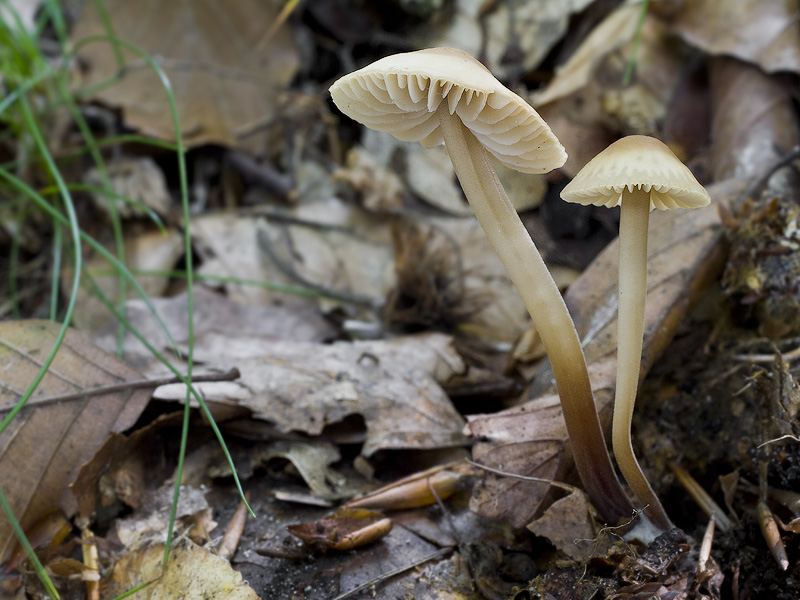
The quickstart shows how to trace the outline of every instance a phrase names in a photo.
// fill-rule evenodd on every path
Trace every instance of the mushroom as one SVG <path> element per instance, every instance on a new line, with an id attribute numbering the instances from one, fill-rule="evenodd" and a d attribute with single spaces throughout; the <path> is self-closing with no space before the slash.
<path id="1" fill-rule="evenodd" d="M 580 340 L 562 297 L 540 255 L 507 196 L 489 160 L 487 152 L 508 167 L 527 173 L 543 173 L 563 165 L 567 154 L 545 122 L 523 99 L 506 88 L 480 63 L 460 49 L 437 48 L 389 56 L 336 81 L 330 89 L 334 103 L 343 113 L 373 129 L 390 133 L 400 140 L 421 142 L 424 147 L 432 147 L 444 141 L 459 180 L 478 221 L 526 305 L 549 355 L 577 468 L 586 489 L 601 515 L 612 524 L 630 516 L 632 507 L 619 482 L 609 456 L 596 409 Z"/>
<path id="2" fill-rule="evenodd" d="M 669 528 L 671 523 L 656 495 L 649 484 L 635 456 L 631 441 L 631 424 L 639 378 L 642 352 L 647 269 L 647 246 L 649 214 L 652 209 L 696 208 L 708 205 L 711 196 L 665 144 L 654 138 L 636 135 L 618 140 L 592 159 L 561 192 L 561 197 L 567 202 L 610 207 L 621 205 L 619 243 L 619 279 L 617 377 L 612 428 L 612 447 L 621 472 L 642 506 L 649 506 L 651 519 L 658 527 Z"/>

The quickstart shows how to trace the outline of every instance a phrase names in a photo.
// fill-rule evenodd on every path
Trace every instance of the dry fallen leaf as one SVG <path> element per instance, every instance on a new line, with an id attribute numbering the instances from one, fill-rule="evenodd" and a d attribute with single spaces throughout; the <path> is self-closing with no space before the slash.
<path id="1" fill-rule="evenodd" d="M 115 564 L 110 580 L 103 582 L 102 597 L 111 598 L 146 582 L 153 582 L 133 596 L 142 600 L 156 600 L 172 598 L 180 598 L 184 600 L 256 600 L 260 598 L 253 589 L 243 581 L 241 574 L 233 569 L 228 561 L 212 553 L 209 549 L 197 545 L 185 538 L 179 538 L 170 551 L 169 569 L 163 570 L 161 564 L 164 552 L 164 544 L 157 544 L 128 552 Z"/>
<path id="2" fill-rule="evenodd" d="M 154 227 L 130 232 L 124 235 L 126 266 L 132 270 L 144 270 L 168 272 L 174 269 L 184 252 L 184 242 L 182 234 L 176 230 L 169 230 L 165 236 Z M 83 286 L 79 291 L 78 301 L 73 318 L 73 325 L 82 331 L 95 332 L 109 322 L 110 316 L 104 305 L 90 288 Z M 109 264 L 107 260 L 91 250 L 84 250 L 84 265 L 93 275 L 98 286 L 110 299 L 115 300 L 119 297 L 120 279 L 117 273 L 109 270 Z M 168 276 L 149 275 L 138 277 L 137 281 L 145 292 L 150 296 L 159 296 L 165 292 L 170 280 Z M 73 269 L 72 264 L 64 264 L 61 279 L 63 294 L 69 295 Z M 135 289 L 128 283 L 127 292 L 129 297 L 138 297 Z M 113 353 L 114 348 L 109 346 L 105 348 Z"/>
<path id="3" fill-rule="evenodd" d="M 70 394 L 95 387 L 143 379 L 140 375 L 120 361 L 100 349 L 81 333 L 70 330 L 50 369 L 26 407 L 0 436 L 0 485 L 23 528 L 27 528 L 46 515 L 59 508 L 70 516 L 76 512 L 76 501 L 68 487 L 84 462 L 88 461 L 111 433 L 121 432 L 133 425 L 149 400 L 150 390 L 129 391 L 87 397 L 36 407 L 37 401 L 50 396 Z M 0 391 L 0 408 L 6 413 L 29 385 L 52 347 L 60 325 L 54 322 L 32 320 L 0 323 L 0 369 L 3 373 Z M 0 519 L 0 562 L 6 559 L 16 541 L 6 519 Z"/>
<path id="4" fill-rule="evenodd" d="M 209 0 L 175 0 L 166 4 L 156 1 L 130 3 L 125 0 L 105 0 L 104 5 L 116 35 L 154 57 L 168 76 L 178 105 L 182 135 L 186 143 L 193 146 L 208 143 L 236 146 L 244 130 L 272 117 L 278 95 L 294 77 L 299 61 L 289 25 L 284 25 L 267 44 L 262 38 L 278 13 L 278 3 L 258 0 L 246 0 L 224 5 Z M 123 48 L 126 69 L 120 80 L 94 93 L 93 99 L 122 109 L 126 123 L 148 135 L 174 141 L 175 135 L 166 93 L 158 77 L 139 56 Z M 88 70 L 82 86 L 90 86 L 113 77 L 119 71 L 114 52 L 108 42 L 95 42 L 81 47 L 79 57 Z M 104 36 L 108 33 L 93 4 L 87 3 L 72 33 L 73 44 L 91 36 Z"/>
<path id="5" fill-rule="evenodd" d="M 260 280 L 272 283 L 301 287 L 300 279 L 334 292 L 363 299 L 367 305 L 381 300 L 393 283 L 391 237 L 389 225 L 384 218 L 377 219 L 362 209 L 347 204 L 335 198 L 316 201 L 306 201 L 285 213 L 285 217 L 262 218 L 249 215 L 210 214 L 192 220 L 191 229 L 203 263 L 199 270 L 202 274 Z M 225 286 L 231 299 L 250 304 L 282 304 L 290 306 L 307 305 L 315 300 L 248 285 L 227 282 Z"/>
<path id="6" fill-rule="evenodd" d="M 712 149 L 713 178 L 718 181 L 732 177 L 744 178 L 762 176 L 769 167 L 798 143 L 798 128 L 795 109 L 785 85 L 780 80 L 765 74 L 756 67 L 728 57 L 719 57 L 711 60 L 709 67 L 713 108 L 713 115 L 711 136 L 714 141 Z"/>
<path id="7" fill-rule="evenodd" d="M 417 27 L 413 39 L 417 47 L 445 46 L 461 48 L 474 56 L 485 55 L 486 66 L 500 79 L 517 78 L 535 68 L 561 39 L 569 24 L 570 17 L 590 5 L 592 0 L 540 0 L 536 2 L 498 2 L 490 3 L 471 0 L 458 0 L 454 3 L 452 16 L 445 20 L 430 20 L 430 24 Z"/>
<path id="8" fill-rule="evenodd" d="M 264 343 L 243 348 L 229 346 L 225 335 L 215 340 L 207 336 L 206 343 L 195 348 L 195 359 L 221 368 L 234 364 L 239 367 L 242 377 L 224 388 L 199 383 L 197 387 L 208 402 L 232 402 L 252 410 L 254 417 L 274 423 L 281 432 L 301 431 L 310 435 L 320 435 L 326 426 L 339 422 L 351 415 L 362 415 L 367 431 L 362 453 L 366 458 L 381 449 L 428 449 L 460 446 L 466 442 L 462 433 L 463 421 L 439 385 L 464 368 L 463 362 L 452 346 L 452 338 L 441 334 L 424 334 L 371 342 L 341 342 L 330 345 L 287 342 Z M 183 385 L 162 386 L 155 393 L 156 398 L 182 401 L 185 397 Z"/>
<path id="9" fill-rule="evenodd" d="M 585 494 L 580 491 L 576 491 L 555 502 L 545 510 L 542 516 L 528 526 L 533 533 L 539 536 L 548 538 L 553 545 L 575 561 L 582 561 L 588 559 L 595 551 L 595 532 L 593 510 Z"/>
<path id="10" fill-rule="evenodd" d="M 535 92 L 531 96 L 531 101 L 534 106 L 541 106 L 569 96 L 588 84 L 597 68 L 606 56 L 629 42 L 635 34 L 640 9 L 639 5 L 624 4 L 613 11 L 593 29 L 565 64 L 559 69 L 555 78 L 544 90 Z"/>
<path id="11" fill-rule="evenodd" d="M 164 172 L 151 157 L 125 157 L 107 164 L 107 171 L 113 192 L 140 205 L 114 198 L 110 198 L 105 194 L 91 194 L 97 208 L 110 217 L 109 203 L 115 203 L 121 217 L 125 218 L 148 216 L 145 209 L 149 209 L 159 216 L 164 217 L 170 213 L 172 202 Z M 102 189 L 105 183 L 100 170 L 95 167 L 88 170 L 83 177 L 85 184 Z"/>
<path id="12" fill-rule="evenodd" d="M 132 550 L 148 547 L 154 544 L 164 544 L 167 538 L 174 488 L 172 482 L 167 482 L 147 498 L 146 504 L 127 517 L 118 519 L 114 522 L 117 536 L 125 547 Z M 207 490 L 182 485 L 176 510 L 175 534 L 186 535 L 208 541 L 210 532 L 216 528 L 217 524 L 212 518 L 212 510 L 205 497 Z"/>
<path id="13" fill-rule="evenodd" d="M 754 64 L 770 74 L 779 71 L 800 72 L 800 31 L 797 26 L 798 10 L 796 1 L 787 2 L 755 0 L 739 0 L 734 4 L 710 0 L 690 0 L 682 3 L 682 9 L 672 22 L 675 31 L 690 43 L 697 46 L 709 54 L 732 56 Z"/>
<path id="14" fill-rule="evenodd" d="M 363 508 L 352 508 L 344 507 L 331 514 L 312 522 L 301 523 L 287 526 L 288 531 L 293 535 L 299 538 L 310 548 L 318 552 L 333 550 L 347 551 L 376 541 L 388 534 L 392 528 L 392 521 L 379 512 Z"/>
<path id="15" fill-rule="evenodd" d="M 241 304 L 201 286 L 197 286 L 194 293 L 195 335 L 200 340 L 209 332 L 224 332 L 227 336 L 226 346 L 233 345 L 263 344 L 265 339 L 289 339 L 297 341 L 320 341 L 333 335 L 334 328 L 312 307 L 290 309 L 280 306 L 253 306 Z M 168 350 L 171 345 L 164 332 L 143 301 L 135 298 L 126 304 L 126 316 L 129 322 L 155 349 Z M 185 344 L 188 334 L 187 302 L 185 293 L 171 298 L 151 298 L 151 302 L 166 325 L 176 343 Z M 143 368 L 155 362 L 151 352 L 131 334 L 127 333 L 124 339 L 124 360 L 136 368 Z M 115 351 L 117 340 L 117 329 L 115 324 L 104 329 L 94 336 L 95 343 L 110 352 Z"/>

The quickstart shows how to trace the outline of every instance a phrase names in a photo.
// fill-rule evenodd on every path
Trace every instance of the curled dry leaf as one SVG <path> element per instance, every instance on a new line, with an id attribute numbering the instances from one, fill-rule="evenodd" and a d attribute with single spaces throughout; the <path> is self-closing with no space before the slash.
<path id="1" fill-rule="evenodd" d="M 462 49 L 474 56 L 483 55 L 482 60 L 491 71 L 501 79 L 516 78 L 533 70 L 559 41 L 567 29 L 572 14 L 582 11 L 592 0 L 540 0 L 536 2 L 500 2 L 490 3 L 467 0 L 457 0 L 454 4 L 452 17 L 447 20 L 431 20 L 430 25 L 417 28 L 413 39 L 418 47 L 454 47 Z"/>
<path id="2" fill-rule="evenodd" d="M 691 0 L 682 3 L 682 9 L 673 20 L 673 29 L 690 43 L 713 55 L 732 56 L 756 65 L 767 72 L 788 71 L 800 73 L 800 30 L 797 26 L 797 4 L 793 2 L 750 0 L 737 0 L 735 5 L 715 0 Z"/>
<path id="3" fill-rule="evenodd" d="M 198 284 L 194 293 L 195 335 L 198 339 L 212 332 L 225 332 L 227 336 L 226 346 L 249 346 L 253 344 L 262 344 L 271 339 L 291 339 L 295 341 L 320 341 L 333 335 L 333 327 L 312 307 L 290 309 L 282 306 L 252 306 L 239 303 Z M 188 336 L 187 300 L 185 293 L 169 298 L 150 298 L 152 302 L 177 344 L 185 344 Z M 144 302 L 137 298 L 126 303 L 126 316 L 130 324 L 158 350 L 170 349 L 170 342 Z M 124 338 L 123 355 L 126 362 L 143 369 L 154 362 L 152 354 L 141 342 L 128 332 Z M 117 328 L 115 324 L 102 329 L 94 338 L 98 345 L 110 352 L 115 351 L 117 339 Z"/>
<path id="4" fill-rule="evenodd" d="M 635 34 L 640 8 L 634 4 L 623 4 L 608 15 L 601 23 L 596 26 L 570 58 L 559 70 L 557 75 L 547 88 L 531 94 L 531 102 L 536 106 L 541 106 L 569 96 L 588 84 L 599 64 L 611 53 L 631 40 Z"/>
<path id="5" fill-rule="evenodd" d="M 150 390 L 111 393 L 37 407 L 37 398 L 73 393 L 85 389 L 143 379 L 137 372 L 93 344 L 82 334 L 70 329 L 50 369 L 26 407 L 0 436 L 0 485 L 20 523 L 26 529 L 45 516 L 58 509 L 70 516 L 76 512 L 76 501 L 68 487 L 83 463 L 89 460 L 110 434 L 123 431 L 134 424 L 149 400 Z M 6 415 L 36 375 L 43 359 L 51 351 L 60 325 L 54 322 L 32 320 L 0 323 L 0 370 L 3 374 L 0 389 L 0 414 Z M 7 558 L 15 543 L 15 538 L 6 519 L 0 519 L 0 563 Z"/>
<path id="6" fill-rule="evenodd" d="M 336 512 L 317 521 L 287 526 L 289 532 L 302 540 L 308 546 L 316 551 L 337 550 L 344 551 L 353 549 L 376 541 L 388 534 L 392 528 L 392 521 L 378 512 L 363 508 L 341 508 Z"/>
<path id="7" fill-rule="evenodd" d="M 637 52 L 635 76 L 629 84 L 622 86 L 623 73 L 631 54 L 640 14 L 640 4 L 625 3 L 613 10 L 586 37 L 545 89 L 530 94 L 531 102 L 539 109 L 567 150 L 569 157 L 562 171 L 573 176 L 592 158 L 617 138 L 611 136 L 612 132 L 656 136 L 684 67 L 682 60 L 668 39 L 666 25 L 651 16 L 645 19 L 641 32 L 640 45 Z"/>
<path id="8" fill-rule="evenodd" d="M 581 561 L 588 559 L 596 550 L 595 545 L 596 530 L 594 526 L 596 515 L 584 492 L 576 491 L 555 502 L 545 510 L 541 517 L 527 526 L 534 534 L 548 538 L 555 547 L 574 560 Z"/>
<path id="9" fill-rule="evenodd" d="M 454 493 L 460 480 L 471 469 L 464 463 L 457 463 L 453 465 L 442 465 L 409 476 L 347 503 L 347 507 L 366 508 L 382 510 L 400 510 L 430 505 L 436 503 L 437 499 L 444 500 Z"/>
<path id="10" fill-rule="evenodd" d="M 744 178 L 761 176 L 785 153 L 797 145 L 799 140 L 796 112 L 786 87 L 780 80 L 765 74 L 757 68 L 732 58 L 720 57 L 712 60 L 710 64 L 710 74 L 713 109 L 712 132 L 712 160 L 713 180 L 720 181 L 733 177 Z"/>
<path id="11" fill-rule="evenodd" d="M 362 416 L 368 433 L 361 453 L 368 457 L 380 449 L 429 449 L 461 446 L 467 441 L 462 433 L 463 421 L 439 385 L 465 368 L 449 337 L 441 334 L 424 334 L 372 342 L 341 342 L 331 345 L 277 342 L 232 349 L 226 337 L 214 339 L 207 335 L 205 344 L 195 347 L 194 359 L 223 368 L 231 363 L 237 365 L 242 373 L 232 401 L 253 411 L 253 417 L 274 423 L 281 432 L 299 431 L 318 436 L 326 427 L 354 414 Z M 166 393 L 170 399 L 185 398 L 183 386 L 173 385 L 155 391 L 156 398 Z M 198 388 L 209 402 L 226 402 L 228 397 L 215 395 L 213 390 L 199 383 Z"/>

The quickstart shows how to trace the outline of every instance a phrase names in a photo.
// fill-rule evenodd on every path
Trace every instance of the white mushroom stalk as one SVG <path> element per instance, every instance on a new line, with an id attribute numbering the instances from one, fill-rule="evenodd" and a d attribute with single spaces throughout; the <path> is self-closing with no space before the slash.
<path id="1" fill-rule="evenodd" d="M 580 340 L 562 297 L 540 255 L 507 196 L 489 160 L 487 152 L 507 166 L 526 173 L 544 173 L 564 164 L 567 155 L 544 121 L 524 100 L 500 84 L 483 65 L 461 50 L 438 48 L 387 57 L 337 81 L 331 88 L 332 98 L 342 112 L 373 129 L 388 132 L 401 140 L 418 141 L 428 148 L 444 141 L 463 190 L 489 240 L 526 305 L 550 358 L 576 465 L 587 492 L 604 519 L 615 524 L 631 515 L 632 505 L 622 489 L 611 462 L 596 409 Z"/>
<path id="2" fill-rule="evenodd" d="M 641 368 L 647 283 L 647 257 L 649 214 L 652 209 L 695 208 L 709 204 L 710 196 L 689 171 L 661 141 L 645 136 L 629 136 L 614 143 L 590 161 L 562 191 L 562 197 L 565 201 L 609 207 L 620 206 L 617 360 L 617 375 L 612 432 L 612 445 L 619 468 L 638 501 L 655 525 L 663 529 L 671 528 L 672 524 L 640 466 L 634 452 L 631 439 L 631 426 Z"/>

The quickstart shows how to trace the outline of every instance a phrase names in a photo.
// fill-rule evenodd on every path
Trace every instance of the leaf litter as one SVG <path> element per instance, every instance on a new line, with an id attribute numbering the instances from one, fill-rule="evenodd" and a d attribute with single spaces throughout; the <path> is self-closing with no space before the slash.
<path id="1" fill-rule="evenodd" d="M 234 589 L 244 597 L 334 597 L 367 585 L 381 597 L 534 597 L 685 598 L 756 597 L 776 581 L 793 583 L 796 561 L 796 372 L 776 355 L 792 356 L 792 334 L 776 304 L 790 298 L 794 178 L 787 166 L 760 182 L 799 140 L 788 80 L 764 72 L 795 72 L 791 7 L 731 11 L 708 2 L 653 5 L 645 20 L 632 84 L 618 84 L 635 42 L 639 4 L 610 9 L 601 2 L 393 3 L 375 7 L 330 0 L 299 8 L 273 39 L 258 39 L 279 6 L 246 6 L 237 12 L 186 0 L 162 26 L 200 22 L 197 36 L 157 35 L 158 26 L 135 29 L 155 14 L 106 3 L 119 33 L 161 57 L 178 93 L 185 139 L 194 147 L 196 211 L 190 226 L 205 283 L 197 288 L 195 368 L 212 374 L 239 367 L 240 380 L 197 384 L 226 433 L 259 517 L 247 520 L 233 563 L 250 585 L 211 552 L 212 519 L 226 525 L 238 506 L 225 462 L 200 418 L 194 418 L 184 487 L 199 509 L 182 511 L 171 569 L 141 597 L 198 597 L 209 590 Z M 661 132 L 711 186 L 717 209 L 653 216 L 643 370 L 652 370 L 642 389 L 634 443 L 677 526 L 643 549 L 598 522 L 584 496 L 546 483 L 575 480 L 569 446 L 548 365 L 514 360 L 507 354 L 528 327 L 524 308 L 468 212 L 444 156 L 361 132 L 318 100 L 332 79 L 383 54 L 434 39 L 453 40 L 471 31 L 463 45 L 535 102 L 573 156 L 562 173 L 510 183 L 527 224 L 553 267 L 584 265 L 575 248 L 616 227 L 615 218 L 586 211 L 579 245 L 551 237 L 561 224 L 551 216 L 555 189 L 599 150 L 622 134 Z M 182 385 L 161 386 L 135 431 L 127 431 L 139 414 L 117 423 L 82 416 L 73 422 L 91 426 L 95 436 L 76 458 L 52 451 L 70 476 L 26 490 L 95 522 L 105 592 L 116 593 L 158 576 L 175 441 L 174 403 L 186 397 Z M 616 246 L 612 243 L 570 284 L 565 296 L 583 340 L 600 416 L 608 422 L 614 385 L 616 314 Z M 327 552 L 308 560 L 285 527 L 305 521 L 314 530 L 335 501 L 352 500 L 373 489 L 400 497 L 398 506 L 429 506 L 386 513 L 392 525 L 351 553 Z M 136 58 L 120 81 L 93 96 L 94 101 L 121 110 L 121 123 L 162 139 L 174 139 L 171 126 Z M 740 525 L 708 536 L 707 518 L 676 482 L 668 465 L 683 464 Z M 154 278 L 154 302 L 185 351 L 185 299 L 179 279 Z M 125 214 L 126 236 L 152 249 L 156 263 L 132 250 L 131 264 L 166 270 L 180 266 L 179 248 L 134 230 L 142 215 Z M 118 191 L 155 206 L 174 240 L 183 227 L 165 210 L 164 187 L 135 184 L 122 170 Z M 469 445 L 477 463 L 544 481 L 524 481 L 461 465 L 435 485 L 425 468 L 463 458 Z M 170 347 L 139 299 L 126 307 L 132 323 L 161 351 Z M 149 378 L 164 374 L 144 347 L 128 334 L 122 357 Z M 82 51 L 88 84 L 115 74 L 110 52 Z M 74 539 L 50 555 L 52 572 L 88 577 L 67 555 Z M 89 9 L 72 34 L 76 40 L 98 29 Z M 113 353 L 117 328 L 111 323 L 94 338 Z M 44 541 L 57 538 L 64 520 L 40 521 Z M 221 51 L 208 22 L 238 41 Z M 36 408 L 34 398 L 25 415 L 79 405 L 71 401 Z M 105 381 L 89 374 L 79 387 L 99 386 Z M 22 521 L 30 528 L 42 516 L 38 508 Z M 235 158 L 233 147 L 252 152 L 256 160 Z M 94 354 L 89 364 L 110 364 L 110 355 Z M 244 101 L 239 108 L 219 103 L 223 97 Z M 82 325 L 97 316 L 87 302 Z M 774 358 L 768 369 L 754 359 L 731 356 Z M 227 146 L 216 157 L 204 144 Z M 135 392 L 140 411 L 150 394 Z M 158 156 L 156 169 L 171 170 Z M 77 425 L 58 435 L 77 435 Z"/>

